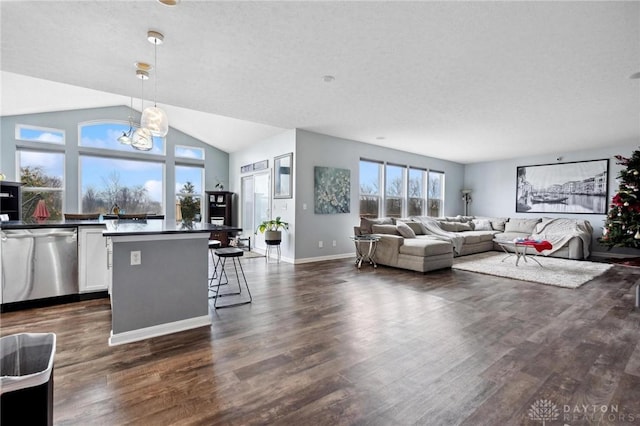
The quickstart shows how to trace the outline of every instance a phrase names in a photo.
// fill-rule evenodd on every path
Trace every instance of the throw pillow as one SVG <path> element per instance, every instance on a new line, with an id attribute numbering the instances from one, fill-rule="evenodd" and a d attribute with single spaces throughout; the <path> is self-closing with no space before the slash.
<path id="1" fill-rule="evenodd" d="M 461 222 L 462 223 L 457 223 L 456 229 L 457 227 L 457 232 L 467 231 L 471 231 L 473 230 L 471 225 L 469 223 Z"/>
<path id="2" fill-rule="evenodd" d="M 504 232 L 507 219 L 501 218 L 490 219 L 491 227 L 492 225 L 493 230 L 500 231 Z"/>
<path id="3" fill-rule="evenodd" d="M 410 221 L 406 221 L 408 222 L 403 222 L 412 229 L 416 236 L 417 235 L 424 235 L 425 231 L 423 226 L 421 223 Z"/>
<path id="4" fill-rule="evenodd" d="M 398 221 L 396 225 L 397 230 L 400 234 L 402 236 L 405 238 L 414 238 L 417 236 L 416 235 L 412 228 L 405 223 L 404 222 L 400 222 Z"/>
<path id="5" fill-rule="evenodd" d="M 372 233 L 377 234 L 383 234 L 400 235 L 395 225 L 389 224 L 376 224 L 372 225 Z"/>
<path id="6" fill-rule="evenodd" d="M 362 217 L 360 222 L 361 234 L 369 234 L 373 233 L 372 226 L 375 224 L 393 224 L 392 218 L 381 218 L 371 219 Z"/>
<path id="7" fill-rule="evenodd" d="M 449 232 L 457 232 L 459 223 L 457 222 L 443 221 L 439 221 L 438 223 L 443 230 Z"/>
<path id="8" fill-rule="evenodd" d="M 473 228 L 477 231 L 492 231 L 493 229 L 491 223 L 491 221 L 487 219 L 474 219 L 473 221 L 475 228 Z"/>

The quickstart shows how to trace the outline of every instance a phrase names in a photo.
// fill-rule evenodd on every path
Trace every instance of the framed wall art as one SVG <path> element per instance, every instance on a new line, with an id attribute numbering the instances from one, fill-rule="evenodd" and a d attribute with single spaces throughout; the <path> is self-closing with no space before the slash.
<path id="1" fill-rule="evenodd" d="M 274 189 L 273 198 L 279 199 L 282 198 L 292 198 L 293 172 L 293 153 L 282 155 L 274 158 Z"/>
<path id="2" fill-rule="evenodd" d="M 606 214 L 608 203 L 608 159 L 525 166 L 517 166 L 516 181 L 516 213 L 561 213 L 584 214 Z"/>
<path id="3" fill-rule="evenodd" d="M 314 171 L 314 213 L 319 214 L 329 214 L 350 213 L 350 170 L 336 168 L 315 166 Z"/>

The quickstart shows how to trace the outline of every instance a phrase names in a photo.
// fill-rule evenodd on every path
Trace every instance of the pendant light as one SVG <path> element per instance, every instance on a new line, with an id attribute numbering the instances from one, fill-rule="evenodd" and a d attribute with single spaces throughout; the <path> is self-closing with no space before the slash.
<path id="1" fill-rule="evenodd" d="M 154 105 L 143 110 L 141 120 L 141 127 L 146 128 L 155 136 L 165 137 L 169 129 L 168 118 L 165 112 L 156 106 L 157 90 L 157 45 L 163 43 L 164 37 L 160 32 L 150 30 L 147 34 L 148 41 L 154 44 L 154 67 L 156 70 L 155 82 Z"/>
<path id="2" fill-rule="evenodd" d="M 131 145 L 132 139 L 131 139 L 133 131 L 133 116 L 132 118 L 133 110 L 133 99 L 131 96 L 130 103 L 130 110 L 128 118 L 129 124 L 129 129 L 127 132 L 123 132 L 123 133 L 117 140 L 122 144 L 127 145 Z"/>
<path id="3" fill-rule="evenodd" d="M 146 128 L 141 125 L 133 134 L 131 144 L 135 149 L 143 151 L 150 151 L 153 147 L 153 137 L 149 129 Z M 148 71 L 140 68 L 136 70 L 136 76 L 142 80 L 142 86 L 141 109 L 144 107 L 144 80 L 147 80 L 149 77 Z"/>

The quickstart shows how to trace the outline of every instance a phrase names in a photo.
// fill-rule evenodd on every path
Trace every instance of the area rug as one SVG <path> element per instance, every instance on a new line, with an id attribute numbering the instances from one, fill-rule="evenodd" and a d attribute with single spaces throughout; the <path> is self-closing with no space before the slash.
<path id="1" fill-rule="evenodd" d="M 497 252 L 488 252 L 455 258 L 452 268 L 462 270 L 533 282 L 567 288 L 577 288 L 605 272 L 613 266 L 611 264 L 562 259 L 540 256 L 536 257 L 542 267 L 533 261 L 524 262 L 521 258 L 517 267 L 515 263 L 515 256 L 511 256 L 505 259 L 506 254 Z"/>

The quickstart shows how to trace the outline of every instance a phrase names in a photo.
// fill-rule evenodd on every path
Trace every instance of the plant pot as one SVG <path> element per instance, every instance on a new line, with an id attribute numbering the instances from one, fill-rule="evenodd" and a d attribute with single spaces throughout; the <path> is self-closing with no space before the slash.
<path id="1" fill-rule="evenodd" d="M 265 241 L 268 241 L 273 243 L 277 242 L 277 243 L 281 242 L 281 231 L 277 230 L 278 231 L 268 230 L 264 232 L 265 236 Z"/>

